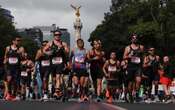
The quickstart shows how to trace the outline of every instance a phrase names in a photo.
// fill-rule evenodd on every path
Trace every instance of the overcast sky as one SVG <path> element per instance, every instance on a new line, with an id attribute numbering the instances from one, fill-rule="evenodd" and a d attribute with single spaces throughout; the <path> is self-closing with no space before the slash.
<path id="1" fill-rule="evenodd" d="M 72 37 L 74 33 L 73 27 L 73 23 L 75 19 L 74 11 L 70 6 L 70 4 L 78 5 L 82 5 L 82 8 L 80 9 L 81 17 L 83 24 L 82 35 L 84 40 L 86 41 L 89 37 L 89 35 L 95 28 L 104 18 L 104 13 L 109 11 L 110 4 L 111 4 L 110 0 L 0 0 L 0 5 L 4 8 L 6 8 L 10 10 L 15 18 L 16 26 L 18 28 L 29 28 L 35 26 L 50 26 L 50 25 L 55 23 L 56 24 L 60 27 L 67 28 L 71 34 Z M 89 47 L 87 42 L 85 47 Z"/>

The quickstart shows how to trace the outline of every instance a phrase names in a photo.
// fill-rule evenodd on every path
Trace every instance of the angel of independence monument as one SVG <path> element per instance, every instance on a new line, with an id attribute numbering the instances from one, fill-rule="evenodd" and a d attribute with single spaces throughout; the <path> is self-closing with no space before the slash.
<path id="1" fill-rule="evenodd" d="M 74 37 L 75 35 L 75 42 L 76 40 L 81 38 L 81 31 L 83 26 L 80 18 L 80 10 L 81 6 L 77 6 L 71 5 L 71 6 L 75 11 L 76 18 L 75 19 L 74 26 L 75 32 Z"/>

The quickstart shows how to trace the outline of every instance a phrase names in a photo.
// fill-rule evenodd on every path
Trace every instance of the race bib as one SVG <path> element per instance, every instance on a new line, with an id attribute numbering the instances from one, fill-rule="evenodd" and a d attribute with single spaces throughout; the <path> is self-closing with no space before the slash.
<path id="1" fill-rule="evenodd" d="M 50 66 L 50 61 L 48 60 L 43 60 L 42 62 L 41 60 L 41 65 L 44 66 Z"/>
<path id="2" fill-rule="evenodd" d="M 158 87 L 159 92 L 160 91 L 164 91 L 163 85 L 159 84 Z"/>
<path id="3" fill-rule="evenodd" d="M 116 66 L 109 66 L 108 69 L 109 72 L 116 72 L 117 70 Z"/>
<path id="4" fill-rule="evenodd" d="M 86 65 L 85 64 L 75 63 L 74 66 L 76 69 L 85 69 L 86 67 Z"/>
<path id="5" fill-rule="evenodd" d="M 86 62 L 85 61 L 85 60 L 84 56 L 76 56 L 75 58 L 75 62 L 82 63 Z"/>
<path id="6" fill-rule="evenodd" d="M 52 59 L 52 63 L 55 64 L 59 64 L 63 63 L 63 58 L 61 57 L 56 57 Z"/>
<path id="7" fill-rule="evenodd" d="M 170 91 L 174 96 L 175 94 L 175 86 L 170 86 Z"/>
<path id="8" fill-rule="evenodd" d="M 7 60 L 9 60 L 9 64 L 17 64 L 18 62 L 18 58 L 16 57 L 11 57 Z"/>
<path id="9" fill-rule="evenodd" d="M 26 77 L 28 76 L 28 73 L 24 71 L 22 71 L 21 74 L 21 76 Z"/>
<path id="10" fill-rule="evenodd" d="M 131 60 L 131 62 L 137 64 L 141 63 L 141 59 L 138 57 L 132 57 Z"/>
<path id="11" fill-rule="evenodd" d="M 171 92 L 175 92 L 175 86 L 170 86 L 170 90 Z"/>

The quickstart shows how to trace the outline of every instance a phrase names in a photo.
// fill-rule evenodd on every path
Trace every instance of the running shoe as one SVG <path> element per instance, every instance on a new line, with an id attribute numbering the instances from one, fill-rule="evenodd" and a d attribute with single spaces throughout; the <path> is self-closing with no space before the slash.
<path id="1" fill-rule="evenodd" d="M 48 98 L 47 94 L 44 94 L 43 99 L 44 100 L 48 100 Z"/>
<path id="2" fill-rule="evenodd" d="M 84 97 L 82 96 L 80 96 L 79 101 L 80 103 L 84 102 Z"/>
<path id="3" fill-rule="evenodd" d="M 153 102 L 156 102 L 154 103 L 159 102 L 160 102 L 159 97 L 156 95 L 154 98 Z"/>
<path id="4" fill-rule="evenodd" d="M 89 100 L 87 96 L 86 96 L 82 99 L 86 102 Z"/>
<path id="5" fill-rule="evenodd" d="M 101 102 L 102 98 L 101 100 L 100 96 L 97 97 L 97 102 Z"/>
<path id="6" fill-rule="evenodd" d="M 167 100 L 166 99 L 164 103 L 167 104 L 174 102 L 170 99 Z"/>
<path id="7" fill-rule="evenodd" d="M 15 97 L 9 94 L 7 94 L 7 97 L 6 95 L 5 100 L 10 101 L 14 101 L 15 99 Z"/>
<path id="8" fill-rule="evenodd" d="M 107 99 L 107 103 L 112 103 L 112 96 L 111 96 Z"/>
<path id="9" fill-rule="evenodd" d="M 150 104 L 152 102 L 151 99 L 152 98 L 147 98 L 149 99 L 145 100 L 145 104 L 146 103 Z"/>
<path id="10" fill-rule="evenodd" d="M 16 96 L 15 99 L 16 100 L 18 101 L 22 99 L 21 98 L 20 96 Z M 25 97 L 22 98 L 25 100 Z"/>
<path id="11" fill-rule="evenodd" d="M 109 90 L 106 90 L 106 95 L 105 93 L 107 99 L 108 97 L 109 99 L 110 95 Z"/>

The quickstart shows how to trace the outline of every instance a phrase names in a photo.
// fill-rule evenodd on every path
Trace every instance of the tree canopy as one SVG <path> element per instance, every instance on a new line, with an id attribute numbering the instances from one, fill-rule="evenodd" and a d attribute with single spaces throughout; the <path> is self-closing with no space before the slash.
<path id="1" fill-rule="evenodd" d="M 115 50 L 121 55 L 123 54 L 124 48 L 125 46 L 129 44 L 129 37 L 132 33 L 136 33 L 139 37 L 141 45 L 142 44 L 146 47 L 150 46 L 154 46 L 158 51 L 159 55 L 163 55 L 167 54 L 171 56 L 175 54 L 174 49 L 175 51 L 175 1 L 173 0 L 168 0 L 165 4 L 161 4 L 160 0 L 111 0 L 112 4 L 108 13 L 105 13 L 105 15 L 104 19 L 101 24 L 99 24 L 96 28 L 91 34 L 89 40 L 90 42 L 94 39 L 101 39 L 104 46 L 104 50 L 108 52 L 113 49 L 117 49 Z"/>
<path id="2" fill-rule="evenodd" d="M 15 28 L 15 26 L 14 26 L 12 21 L 9 20 L 4 16 L 2 11 L 0 9 L 0 42 L 1 40 L 0 45 L 0 57 L 3 57 L 4 56 L 5 48 L 6 46 L 10 45 L 11 41 L 14 36 L 20 36 L 22 37 L 22 46 L 24 46 L 27 53 L 28 53 L 33 59 L 36 53 L 37 48 L 38 49 L 37 43 L 32 40 L 29 36 L 22 36 L 19 34 Z"/>
<path id="3" fill-rule="evenodd" d="M 3 56 L 5 47 L 10 44 L 10 42 L 13 36 L 17 35 L 17 33 L 14 26 L 12 22 L 5 18 L 2 11 L 0 9 L 0 42 L 1 40 L 0 47 L 0 51 L 1 49 L 0 54 L 0 56 Z"/>

